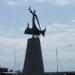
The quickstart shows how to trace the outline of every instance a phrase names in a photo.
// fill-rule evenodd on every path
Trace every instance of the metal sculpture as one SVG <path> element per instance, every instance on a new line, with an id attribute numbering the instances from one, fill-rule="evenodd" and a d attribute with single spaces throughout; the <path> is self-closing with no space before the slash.
<path id="1" fill-rule="evenodd" d="M 24 34 L 29 34 L 33 35 L 33 38 L 35 34 L 37 36 L 41 34 L 44 36 L 45 36 L 46 27 L 44 30 L 41 30 L 40 24 L 35 10 L 33 12 L 29 6 L 29 10 L 32 15 L 32 28 L 29 27 L 29 23 L 26 25 L 28 25 L 24 32 Z M 37 27 L 35 23 L 36 20 L 39 27 L 39 30 Z"/>

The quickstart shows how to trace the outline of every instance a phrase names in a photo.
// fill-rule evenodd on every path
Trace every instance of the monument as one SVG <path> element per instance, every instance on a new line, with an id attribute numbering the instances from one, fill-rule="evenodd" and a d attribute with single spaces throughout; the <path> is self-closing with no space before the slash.
<path id="1" fill-rule="evenodd" d="M 32 15 L 32 28 L 29 28 L 29 23 L 28 25 L 24 32 L 24 34 L 31 34 L 32 36 L 32 37 L 28 39 L 26 53 L 24 64 L 23 71 L 23 75 L 44 75 L 44 69 L 42 56 L 41 47 L 39 36 L 41 33 L 44 37 L 45 35 L 46 28 L 43 30 L 41 30 L 41 29 L 37 15 L 35 12 L 35 9 L 33 12 L 30 7 L 29 10 Z M 38 24 L 40 29 L 38 29 L 35 23 L 36 20 Z"/>

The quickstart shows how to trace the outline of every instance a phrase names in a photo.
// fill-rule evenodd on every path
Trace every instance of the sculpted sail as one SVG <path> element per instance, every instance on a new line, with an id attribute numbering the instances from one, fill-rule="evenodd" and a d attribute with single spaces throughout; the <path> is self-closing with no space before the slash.
<path id="1" fill-rule="evenodd" d="M 33 12 L 29 6 L 29 10 L 32 15 L 32 28 L 29 27 L 29 23 L 26 25 L 28 25 L 24 32 L 24 34 L 29 34 L 34 36 L 35 34 L 37 36 L 41 34 L 44 36 L 45 36 L 46 27 L 44 30 L 41 30 L 40 24 L 35 10 Z M 39 27 L 39 30 L 37 27 L 35 23 L 35 21 L 36 21 Z"/>

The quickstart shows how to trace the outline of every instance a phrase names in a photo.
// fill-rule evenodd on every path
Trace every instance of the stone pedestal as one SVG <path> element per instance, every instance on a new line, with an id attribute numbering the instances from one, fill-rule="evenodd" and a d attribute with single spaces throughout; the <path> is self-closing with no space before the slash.
<path id="1" fill-rule="evenodd" d="M 23 71 L 23 75 L 44 75 L 44 71 L 43 62 L 41 48 L 40 41 L 39 37 L 36 37 L 28 39 L 27 47 L 25 59 Z"/>

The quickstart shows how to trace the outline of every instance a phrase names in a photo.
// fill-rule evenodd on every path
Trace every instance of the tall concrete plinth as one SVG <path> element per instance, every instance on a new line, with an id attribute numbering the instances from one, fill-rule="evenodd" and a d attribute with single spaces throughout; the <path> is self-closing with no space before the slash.
<path id="1" fill-rule="evenodd" d="M 36 37 L 28 39 L 27 47 L 25 59 L 23 71 L 23 75 L 44 75 L 44 71 L 43 62 L 41 48 L 40 41 L 39 37 Z"/>

